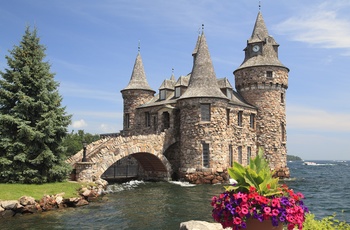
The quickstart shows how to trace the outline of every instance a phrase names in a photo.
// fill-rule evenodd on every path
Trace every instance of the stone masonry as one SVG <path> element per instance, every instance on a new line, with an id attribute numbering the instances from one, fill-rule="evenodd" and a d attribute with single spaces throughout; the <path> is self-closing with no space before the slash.
<path id="1" fill-rule="evenodd" d="M 288 87 L 288 69 L 278 59 L 278 45 L 273 37 L 269 35 L 261 13 L 259 11 L 251 37 L 248 39 L 243 62 L 234 72 L 236 92 L 227 78 L 217 78 L 213 66 L 204 31 L 199 35 L 193 53 L 193 65 L 191 73 L 177 78 L 172 74 L 169 79 L 165 79 L 159 88 L 159 93 L 155 94 L 148 84 L 140 52 L 137 55 L 129 84 L 121 91 L 124 102 L 124 120 L 123 129 L 119 134 L 107 135 L 101 140 L 88 146 L 88 160 L 90 164 L 77 163 L 81 157 L 82 151 L 69 160 L 78 172 L 78 180 L 93 180 L 99 178 L 105 170 L 118 160 L 127 157 L 134 157 L 140 164 L 140 176 L 185 180 L 194 183 L 221 183 L 229 180 L 227 170 L 235 161 L 245 165 L 249 164 L 249 159 L 257 154 L 259 148 L 263 148 L 266 157 L 269 161 L 271 169 L 276 170 L 276 175 L 280 177 L 289 177 L 289 171 L 286 160 L 287 151 L 286 146 L 286 91 Z"/>

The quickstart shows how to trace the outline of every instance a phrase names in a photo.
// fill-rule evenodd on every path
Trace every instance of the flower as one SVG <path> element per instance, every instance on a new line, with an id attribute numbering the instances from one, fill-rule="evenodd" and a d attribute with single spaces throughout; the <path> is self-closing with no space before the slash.
<path id="1" fill-rule="evenodd" d="M 223 228 L 230 227 L 234 230 L 246 229 L 246 221 L 250 218 L 258 219 L 260 221 L 271 221 L 272 226 L 277 226 L 281 223 L 287 225 L 288 230 L 292 230 L 296 227 L 301 230 L 305 219 L 305 215 L 308 211 L 302 200 L 304 197 L 302 193 L 296 193 L 286 185 L 279 184 L 278 178 L 273 178 L 273 173 L 270 169 L 268 163 L 263 156 L 263 152 L 259 149 L 259 153 L 255 159 L 251 159 L 250 164 L 245 167 L 235 162 L 233 167 L 228 169 L 230 176 L 238 182 L 230 186 L 225 186 L 226 190 L 218 196 L 212 198 L 211 204 L 213 208 L 212 215 L 215 221 L 221 223 Z"/>

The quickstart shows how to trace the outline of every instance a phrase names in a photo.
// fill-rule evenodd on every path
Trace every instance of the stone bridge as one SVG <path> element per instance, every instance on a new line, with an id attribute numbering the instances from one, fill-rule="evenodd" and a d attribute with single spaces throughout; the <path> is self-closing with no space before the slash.
<path id="1" fill-rule="evenodd" d="M 130 156 L 134 157 L 139 162 L 146 174 L 161 177 L 166 180 L 170 178 L 172 173 L 171 165 L 168 160 L 163 154 L 167 149 L 170 146 L 176 142 L 171 129 L 159 134 L 127 136 L 106 137 L 90 144 L 86 148 L 86 156 L 87 162 L 82 162 L 83 154 L 83 149 L 76 154 L 68 159 L 66 160 L 75 170 L 75 179 L 78 181 L 93 181 L 101 177 L 102 174 L 111 166 L 120 159 Z"/>

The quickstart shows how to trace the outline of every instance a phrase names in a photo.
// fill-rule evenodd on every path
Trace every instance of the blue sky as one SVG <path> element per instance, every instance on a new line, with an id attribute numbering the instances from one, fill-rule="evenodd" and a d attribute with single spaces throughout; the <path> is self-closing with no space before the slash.
<path id="1" fill-rule="evenodd" d="M 42 44 L 46 46 L 47 61 L 51 64 L 51 71 L 56 73 L 55 80 L 61 84 L 59 90 L 69 114 L 73 114 L 72 123 L 68 130 L 77 130 L 82 129 L 90 133 L 102 133 L 117 132 L 122 129 L 122 121 L 123 103 L 120 91 L 128 84 L 140 42 L 143 61 L 148 82 L 156 92 L 163 80 L 170 77 L 173 69 L 176 77 L 190 73 L 192 66 L 192 54 L 197 38 L 199 29 L 203 23 L 210 52 L 217 77 L 227 77 L 234 86 L 234 77 L 232 73 L 243 61 L 246 41 L 250 37 L 259 8 L 259 0 L 200 0 L 178 0 L 174 1 L 154 0 L 49 0 L 13 0 L 0 2 L 0 70 L 3 71 L 7 65 L 5 57 L 14 45 L 18 45 L 24 33 L 26 26 L 37 27 Z M 350 0 L 296 0 L 290 1 L 270 0 L 261 2 L 261 10 L 269 32 L 280 45 L 279 60 L 290 69 L 287 96 L 287 139 L 288 154 L 297 155 L 305 159 L 321 159 L 350 160 L 350 79 L 349 73 L 350 57 Z"/>

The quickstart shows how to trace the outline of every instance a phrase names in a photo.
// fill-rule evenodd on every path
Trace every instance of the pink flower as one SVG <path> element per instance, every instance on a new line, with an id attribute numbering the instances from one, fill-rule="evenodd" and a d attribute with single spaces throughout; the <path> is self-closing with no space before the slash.
<path id="1" fill-rule="evenodd" d="M 271 208 L 270 207 L 266 207 L 265 206 L 264 211 L 266 214 L 270 214 L 271 210 Z"/>
<path id="2" fill-rule="evenodd" d="M 238 217 L 235 217 L 233 221 L 234 224 L 239 225 L 242 223 L 242 219 Z"/>

